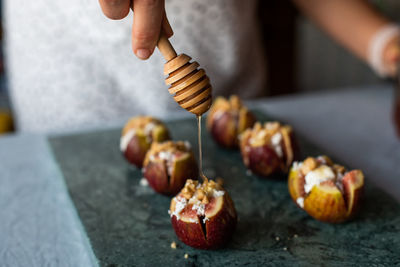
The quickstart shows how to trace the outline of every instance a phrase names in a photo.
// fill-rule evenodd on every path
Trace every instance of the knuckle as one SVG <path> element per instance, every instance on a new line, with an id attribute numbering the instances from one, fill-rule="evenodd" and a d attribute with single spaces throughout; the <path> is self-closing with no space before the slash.
<path id="1" fill-rule="evenodd" d="M 159 2 L 159 0 L 142 0 L 142 3 L 147 7 L 151 8 L 157 6 Z"/>
<path id="2" fill-rule="evenodd" d="M 155 38 L 156 35 L 154 31 L 145 31 L 143 32 L 137 32 L 134 37 L 135 37 L 137 43 L 143 44 L 147 44 L 153 42 Z"/>

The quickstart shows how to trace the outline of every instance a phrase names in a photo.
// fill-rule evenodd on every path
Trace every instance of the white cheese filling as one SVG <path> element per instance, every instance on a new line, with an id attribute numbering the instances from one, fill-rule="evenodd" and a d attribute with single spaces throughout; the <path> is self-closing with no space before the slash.
<path id="1" fill-rule="evenodd" d="M 314 186 L 318 185 L 326 181 L 332 180 L 332 181 L 336 182 L 337 185 L 341 186 L 342 173 L 341 175 L 340 172 L 337 176 L 334 171 L 331 167 L 330 167 L 326 165 L 322 165 L 317 168 L 307 173 L 305 177 L 304 191 L 307 194 L 311 192 Z M 301 207 L 304 208 L 304 197 L 300 197 L 296 199 L 297 204 Z M 294 170 L 299 170 L 302 165 L 302 163 L 294 162 L 292 166 L 293 171 Z"/>
<path id="2" fill-rule="evenodd" d="M 298 171 L 301 167 L 303 164 L 304 163 L 300 162 L 294 161 L 296 162 L 293 162 L 292 166 L 292 170 L 294 171 Z"/>
<path id="3" fill-rule="evenodd" d="M 298 197 L 296 201 L 298 205 L 302 208 L 304 208 L 304 198 L 303 197 L 299 197 L 299 199 Z"/>
<path id="4" fill-rule="evenodd" d="M 179 197 L 174 197 L 175 201 L 175 211 L 171 212 L 169 209 L 168 213 L 169 213 L 171 217 L 175 215 L 178 221 L 180 218 L 180 214 L 184 208 L 185 208 L 187 204 L 187 200 L 185 198 L 178 196 Z"/>
<path id="5" fill-rule="evenodd" d="M 275 134 L 271 137 L 271 142 L 273 147 L 275 151 L 279 157 L 283 157 L 283 153 L 281 144 L 282 138 L 281 132 L 280 134 L 279 132 Z"/>
<path id="6" fill-rule="evenodd" d="M 334 174 L 333 169 L 326 165 L 322 165 L 312 171 L 309 172 L 305 177 L 305 182 L 304 189 L 307 194 L 311 191 L 314 186 L 317 185 L 321 184 L 323 182 L 330 180 L 334 180 L 336 177 L 335 172 Z"/>

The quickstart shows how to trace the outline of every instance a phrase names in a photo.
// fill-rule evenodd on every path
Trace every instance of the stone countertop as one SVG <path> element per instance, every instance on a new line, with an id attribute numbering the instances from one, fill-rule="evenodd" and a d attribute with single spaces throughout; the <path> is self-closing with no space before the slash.
<path id="1" fill-rule="evenodd" d="M 0 261 L 11 266 L 41 266 L 47 263 L 63 266 L 75 265 L 96 266 L 97 262 L 75 210 L 67 193 L 63 178 L 52 155 L 49 151 L 46 137 L 27 134 L 0 138 L 0 191 L 1 219 L 0 236 L 5 237 L 0 239 Z M 292 124 L 297 132 L 306 137 L 326 153 L 353 167 L 364 169 L 367 178 L 400 201 L 399 169 L 395 167 L 400 159 L 400 143 L 396 138 L 390 121 L 391 91 L 389 87 L 377 86 L 369 88 L 363 88 L 351 91 L 284 97 L 258 101 L 249 103 L 250 107 L 259 108 L 275 118 Z"/>
<path id="2" fill-rule="evenodd" d="M 102 266 L 157 266 L 161 264 L 168 266 L 228 266 L 237 265 L 262 266 L 266 264 L 301 265 L 338 265 L 342 263 L 363 265 L 382 264 L 391 265 L 399 261 L 400 238 L 397 234 L 400 230 L 400 205 L 386 194 L 367 182 L 363 205 L 358 217 L 347 223 L 334 225 L 316 221 L 295 205 L 289 196 L 286 175 L 276 175 L 265 179 L 249 174 L 243 164 L 239 151 L 222 149 L 215 144 L 207 132 L 203 132 L 204 172 L 210 178 L 223 177 L 224 186 L 232 198 L 238 213 L 238 225 L 231 242 L 223 250 L 209 251 L 197 250 L 189 247 L 178 241 L 172 228 L 168 211 L 171 197 L 156 194 L 150 187 L 139 184 L 142 177 L 141 171 L 129 165 L 122 156 L 119 150 L 120 129 L 113 129 L 88 133 L 51 138 L 50 143 L 63 174 L 72 199 L 90 240 L 94 252 Z M 174 140 L 188 140 L 197 155 L 197 131 L 195 117 L 166 122 Z M 301 136 L 297 135 L 302 155 L 319 156 L 323 151 L 305 141 Z M 170 249 L 171 242 L 178 242 L 178 249 Z M 259 114 L 260 121 L 270 120 Z M 190 256 L 187 260 L 183 257 L 186 253 Z"/>

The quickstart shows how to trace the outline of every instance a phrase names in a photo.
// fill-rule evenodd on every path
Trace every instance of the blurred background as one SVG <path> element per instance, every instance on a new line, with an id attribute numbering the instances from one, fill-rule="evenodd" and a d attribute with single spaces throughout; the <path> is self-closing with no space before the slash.
<path id="1" fill-rule="evenodd" d="M 300 14 L 289 0 L 271 0 L 269 1 L 260 1 L 259 16 L 262 25 L 266 55 L 269 67 L 267 75 L 271 96 L 325 90 L 344 90 L 353 86 L 379 83 L 383 81 L 367 66 L 357 58 L 335 43 L 324 33 Z M 7 90 L 7 78 L 3 69 L 8 67 L 3 65 L 4 54 L 0 51 L 0 134 L 12 131 L 12 106 L 9 101 Z M 371 2 L 381 11 L 395 21 L 400 21 L 400 0 L 376 0 Z M 1 26 L 0 35 L 0 40 L 3 41 L 3 31 Z M 0 13 L 2 4 L 0 0 Z"/>

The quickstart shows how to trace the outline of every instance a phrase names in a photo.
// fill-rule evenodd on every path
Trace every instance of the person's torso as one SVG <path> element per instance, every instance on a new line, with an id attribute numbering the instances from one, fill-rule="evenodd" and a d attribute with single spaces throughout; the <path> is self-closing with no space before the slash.
<path id="1" fill-rule="evenodd" d="M 164 117 L 168 111 L 180 109 L 168 92 L 162 72 L 165 61 L 157 50 L 147 62 L 137 59 L 131 51 L 131 32 L 132 14 L 122 21 L 108 20 L 102 13 L 97 1 L 87 0 L 71 0 L 67 4 L 62 1 L 39 0 L 32 2 L 17 0 L 5 0 L 5 12 L 7 71 L 13 105 L 17 118 L 17 129 L 24 131 L 49 131 L 91 126 L 109 122 L 118 119 L 126 119 L 133 115 L 144 114 Z M 265 95 L 265 62 L 260 39 L 256 13 L 257 1 L 223 0 L 183 0 L 166 0 L 167 14 L 174 31 L 174 36 L 170 39 L 178 53 L 186 53 L 199 63 L 206 71 L 213 85 L 214 95 L 238 94 L 246 98 Z"/>

